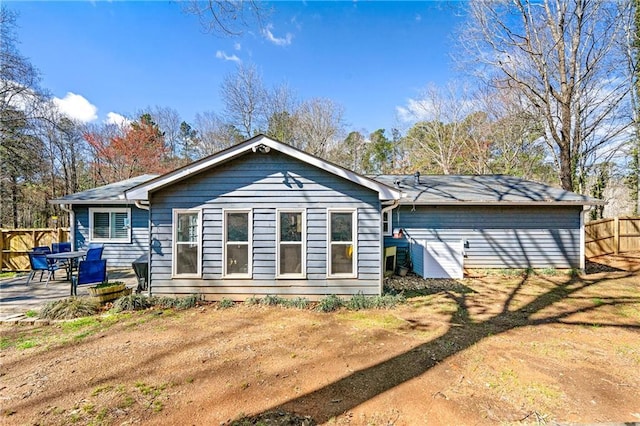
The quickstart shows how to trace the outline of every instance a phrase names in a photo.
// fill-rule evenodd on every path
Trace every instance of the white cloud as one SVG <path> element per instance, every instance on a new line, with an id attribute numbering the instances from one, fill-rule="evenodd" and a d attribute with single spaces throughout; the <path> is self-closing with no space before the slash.
<path id="1" fill-rule="evenodd" d="M 228 55 L 226 52 L 219 50 L 216 53 L 216 58 L 221 59 L 226 61 L 241 62 L 241 60 L 236 54 Z"/>
<path id="2" fill-rule="evenodd" d="M 131 120 L 117 113 L 113 112 L 109 112 L 107 115 L 106 120 L 105 118 L 104 123 L 109 124 L 113 124 L 122 127 L 130 126 Z"/>
<path id="3" fill-rule="evenodd" d="M 265 27 L 262 32 L 264 37 L 269 41 L 278 46 L 283 46 L 290 45 L 292 41 L 293 35 L 290 33 L 288 33 L 282 38 L 275 37 L 271 30 L 272 30 L 274 25 L 270 24 Z"/>
<path id="4" fill-rule="evenodd" d="M 435 113 L 433 104 L 428 101 L 424 100 L 409 99 L 406 106 L 396 106 L 396 113 L 399 120 L 404 123 L 410 123 L 420 121 L 429 121 Z"/>
<path id="5" fill-rule="evenodd" d="M 97 120 L 97 107 L 89 102 L 87 99 L 80 95 L 68 92 L 65 97 L 61 99 L 56 97 L 52 100 L 59 110 L 70 118 L 85 123 Z"/>
<path id="6" fill-rule="evenodd" d="M 234 48 L 236 51 L 240 51 L 242 47 L 241 44 L 242 43 L 237 42 L 235 43 L 234 44 Z"/>

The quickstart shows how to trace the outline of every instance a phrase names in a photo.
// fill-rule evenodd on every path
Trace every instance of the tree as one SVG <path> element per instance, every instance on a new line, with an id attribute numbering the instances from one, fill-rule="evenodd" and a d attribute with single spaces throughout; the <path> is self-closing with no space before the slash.
<path id="1" fill-rule="evenodd" d="M 268 91 L 265 106 L 265 112 L 267 120 L 267 135 L 285 143 L 295 145 L 296 129 L 298 122 L 297 112 L 299 107 L 299 103 L 294 92 L 285 83 Z"/>
<path id="2" fill-rule="evenodd" d="M 204 112 L 196 115 L 195 120 L 195 130 L 198 136 L 193 147 L 193 151 L 196 157 L 203 157 L 212 154 L 242 141 L 244 138 L 240 131 L 232 125 L 227 122 L 214 112 Z"/>
<path id="3" fill-rule="evenodd" d="M 109 135 L 110 128 L 103 132 L 95 132 L 85 133 L 84 137 L 93 150 L 94 154 L 92 165 L 98 184 L 106 184 L 130 178 L 147 173 L 164 173 L 172 169 L 172 164 L 166 160 L 168 152 L 164 142 L 164 138 L 158 127 L 149 114 L 145 114 L 124 129 L 120 129 L 121 134 Z"/>
<path id="4" fill-rule="evenodd" d="M 460 163 L 463 158 L 462 154 L 465 150 L 468 137 L 467 128 L 464 120 L 473 110 L 473 103 L 466 94 L 460 91 L 457 84 L 451 83 L 443 88 L 431 85 L 423 92 L 420 100 L 415 103 L 413 112 L 416 118 L 421 119 L 407 133 L 406 137 L 408 146 L 414 159 L 414 166 L 430 173 L 452 174 L 460 172 Z"/>
<path id="5" fill-rule="evenodd" d="M 497 87 L 517 90 L 528 101 L 528 108 L 534 110 L 543 119 L 545 140 L 553 152 L 562 188 L 569 190 L 585 190 L 580 187 L 581 178 L 607 146 L 611 146 L 630 124 L 622 115 L 628 99 L 629 76 L 624 67 L 620 67 L 620 42 L 625 33 L 623 14 L 628 13 L 615 2 L 587 0 L 475 0 L 469 3 L 469 20 L 460 37 L 464 54 L 478 76 Z"/>
<path id="6" fill-rule="evenodd" d="M 259 129 L 265 129 L 265 123 L 264 116 L 267 93 L 264 88 L 261 75 L 254 65 L 239 65 L 234 74 L 227 74 L 224 78 L 220 88 L 220 95 L 225 106 L 224 113 L 225 121 L 241 131 L 244 137 L 249 138 L 255 135 Z"/>
<path id="7" fill-rule="evenodd" d="M 640 6 L 637 1 L 629 2 L 632 13 L 633 20 L 628 25 L 629 29 L 627 43 L 627 65 L 629 72 L 633 77 L 632 82 L 631 94 L 633 121 L 633 134 L 630 141 L 628 173 L 625 177 L 626 184 L 629 187 L 631 198 L 633 202 L 633 214 L 636 215 L 640 214 L 640 69 L 638 65 L 640 57 Z"/>
<path id="8" fill-rule="evenodd" d="M 3 4 L 0 7 L 0 112 L 19 109 L 24 112 L 26 118 L 30 119 L 34 116 L 33 112 L 43 98 L 43 94 L 40 85 L 40 75 L 38 71 L 18 50 L 15 32 L 16 20 L 16 15 Z M 15 117 L 13 113 L 2 114 L 2 120 L 10 120 Z"/>
<path id="9" fill-rule="evenodd" d="M 363 173 L 363 162 L 365 158 L 365 154 L 366 140 L 362 133 L 357 131 L 351 131 L 342 142 L 332 145 L 328 155 L 328 159 L 341 166 L 359 173 Z"/>
<path id="10" fill-rule="evenodd" d="M 343 107 L 330 99 L 322 98 L 312 98 L 302 103 L 296 113 L 296 120 L 295 135 L 293 145 L 298 148 L 317 156 L 326 157 L 329 147 L 343 134 L 344 124 L 344 111 Z"/>
<path id="11" fill-rule="evenodd" d="M 22 217 L 23 208 L 32 200 L 25 199 L 23 191 L 31 182 L 38 182 L 38 177 L 42 171 L 42 142 L 34 136 L 30 123 L 24 111 L 7 107 L 0 111 L 0 197 L 1 201 L 0 222 L 0 228 L 7 225 L 17 228 L 21 225 L 26 227 L 32 225 Z"/>
<path id="12" fill-rule="evenodd" d="M 392 172 L 394 168 L 394 163 L 395 151 L 393 142 L 386 137 L 385 133 L 385 129 L 379 129 L 369 135 L 370 140 L 367 144 L 362 163 L 362 166 L 364 173 L 373 174 L 384 174 Z"/>
<path id="13" fill-rule="evenodd" d="M 270 11 L 260 2 L 255 0 L 181 0 L 182 7 L 185 12 L 196 15 L 200 20 L 202 26 L 206 32 L 227 36 L 234 36 L 241 35 L 244 29 L 256 25 L 261 28 L 263 19 L 267 17 Z"/>

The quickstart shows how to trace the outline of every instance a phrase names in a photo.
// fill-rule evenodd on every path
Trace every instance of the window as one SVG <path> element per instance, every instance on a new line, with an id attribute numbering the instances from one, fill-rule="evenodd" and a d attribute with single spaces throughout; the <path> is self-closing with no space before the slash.
<path id="1" fill-rule="evenodd" d="M 306 223 L 304 210 L 277 210 L 277 274 L 278 278 L 304 278 L 306 271 L 305 265 L 306 251 Z"/>
<path id="2" fill-rule="evenodd" d="M 356 210 L 328 210 L 328 277 L 356 277 L 356 259 L 357 255 L 356 238 Z"/>
<path id="3" fill-rule="evenodd" d="M 131 243 L 130 208 L 89 208 L 89 218 L 90 240 L 94 242 L 118 242 Z"/>
<path id="4" fill-rule="evenodd" d="M 224 276 L 234 278 L 251 278 L 252 255 L 251 210 L 225 210 L 224 215 Z"/>
<path id="5" fill-rule="evenodd" d="M 383 235 L 387 236 L 391 236 L 392 234 L 392 211 L 391 210 L 384 212 L 382 215 L 382 221 Z"/>
<path id="6" fill-rule="evenodd" d="M 174 245 L 173 268 L 173 275 L 183 277 L 199 277 L 201 269 L 201 240 L 200 236 L 201 210 L 173 210 L 173 237 Z"/>

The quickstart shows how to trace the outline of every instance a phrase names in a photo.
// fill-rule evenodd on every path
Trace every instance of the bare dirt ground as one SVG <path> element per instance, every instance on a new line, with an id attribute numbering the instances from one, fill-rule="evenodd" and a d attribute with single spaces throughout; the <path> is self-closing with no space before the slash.
<path id="1" fill-rule="evenodd" d="M 395 279 L 390 284 L 405 291 L 409 302 L 390 310 L 322 312 L 272 307 L 238 305 L 225 310 L 209 304 L 185 311 L 158 310 L 96 317 L 44 326 L 3 325 L 0 361 L 0 424 L 140 424 L 219 425 L 262 413 L 297 413 L 309 423 L 347 425 L 481 424 L 563 422 L 640 422 L 640 254 L 629 254 L 622 260 L 609 257 L 591 265 L 592 273 L 575 278 L 568 275 L 501 275 L 474 270 L 473 277 L 460 280 Z"/>

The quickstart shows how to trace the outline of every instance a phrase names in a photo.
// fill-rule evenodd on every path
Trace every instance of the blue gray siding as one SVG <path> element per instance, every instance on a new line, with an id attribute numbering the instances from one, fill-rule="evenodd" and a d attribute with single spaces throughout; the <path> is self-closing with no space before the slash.
<path id="1" fill-rule="evenodd" d="M 403 227 L 410 238 L 402 239 L 385 238 L 385 246 L 408 247 L 411 240 L 463 240 L 465 244 L 464 268 L 580 268 L 580 221 L 581 207 L 547 206 L 416 206 L 414 211 L 411 206 L 402 206 L 393 211 L 393 228 Z M 422 254 L 417 252 L 417 246 L 411 245 L 413 268 L 418 272 L 422 271 Z"/>
<path id="2" fill-rule="evenodd" d="M 151 194 L 151 251 L 150 278 L 152 294 L 180 294 L 199 293 L 212 300 L 224 298 L 239 300 L 255 295 L 273 294 L 303 296 L 314 299 L 330 294 L 351 295 L 360 292 L 367 294 L 379 294 L 381 273 L 380 220 L 380 204 L 377 193 L 285 155 L 273 151 L 268 154 L 248 154 Z M 357 279 L 327 279 L 327 208 L 356 208 L 358 226 Z M 276 279 L 276 208 L 306 209 L 306 279 Z M 253 254 L 252 279 L 231 279 L 222 277 L 223 247 L 222 209 L 243 209 L 252 208 L 253 230 Z M 172 210 L 197 208 L 202 210 L 202 246 L 203 266 L 201 279 L 172 278 Z"/>
<path id="3" fill-rule="evenodd" d="M 141 255 L 148 252 L 149 248 L 148 227 L 148 211 L 137 208 L 135 205 L 75 205 L 73 209 L 75 214 L 75 239 L 74 243 L 76 249 L 86 248 L 90 242 L 89 227 L 89 208 L 119 208 L 126 207 L 131 209 L 131 243 L 105 243 L 103 254 L 103 258 L 107 259 L 107 263 L 109 267 L 131 267 L 132 262 Z"/>

